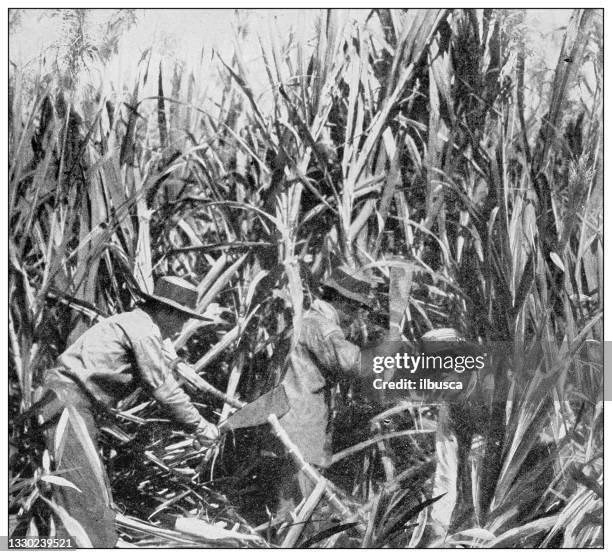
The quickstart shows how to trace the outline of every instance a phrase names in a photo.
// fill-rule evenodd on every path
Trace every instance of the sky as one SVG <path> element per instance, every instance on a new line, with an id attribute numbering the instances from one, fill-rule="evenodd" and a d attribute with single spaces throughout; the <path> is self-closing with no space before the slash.
<path id="1" fill-rule="evenodd" d="M 134 85 L 134 76 L 138 74 L 141 54 L 152 45 L 151 67 L 156 69 L 161 61 L 164 65 L 165 92 L 170 87 L 171 69 L 178 62 L 193 71 L 201 91 L 218 100 L 221 94 L 223 80 L 228 78 L 210 70 L 212 66 L 219 67 L 217 55 L 230 65 L 236 42 L 240 47 L 251 84 L 262 102 L 271 102 L 270 87 L 265 70 L 259 45 L 259 37 L 264 43 L 277 36 L 282 42 L 293 33 L 302 45 L 315 36 L 317 19 L 325 12 L 319 9 L 136 9 L 137 22 L 130 30 L 122 35 L 118 54 L 105 67 L 89 65 L 82 80 L 108 96 L 121 92 L 131 92 Z M 63 43 L 65 49 L 66 33 L 61 18 L 48 16 L 51 10 L 29 9 L 22 12 L 20 23 L 9 37 L 9 55 L 12 62 L 35 75 L 44 73 L 37 70 L 42 53 L 49 59 L 57 55 Z M 546 68 L 555 69 L 564 29 L 572 12 L 568 9 L 534 9 L 527 11 L 527 45 L 543 63 Z M 106 9 L 93 9 L 88 15 L 88 31 L 96 43 L 96 35 L 101 33 L 102 25 L 114 10 Z M 363 23 L 370 10 L 362 9 L 345 10 L 353 24 L 359 25 Z M 156 79 L 150 79 L 141 95 L 156 96 Z M 238 25 L 246 26 L 247 32 L 239 39 L 235 38 Z"/>
<path id="2" fill-rule="evenodd" d="M 314 9 L 137 9 L 138 22 L 124 38 L 123 45 L 135 55 L 152 44 L 161 44 L 169 53 L 186 57 L 193 56 L 204 48 L 213 47 L 225 54 L 231 49 L 234 37 L 233 26 L 238 18 L 247 24 L 251 35 L 266 35 L 275 24 L 282 32 L 288 33 L 292 30 L 307 33 L 313 33 L 316 19 L 321 10 Z M 29 9 L 23 13 L 21 23 L 16 32 L 9 37 L 10 55 L 12 62 L 19 63 L 36 59 L 39 54 L 61 41 L 63 30 L 57 18 L 45 17 L 45 10 Z M 546 34 L 558 30 L 566 24 L 571 13 L 569 9 L 527 10 L 531 29 Z M 98 9 L 91 11 L 92 21 L 107 19 L 112 10 Z M 363 9 L 349 10 L 350 15 L 362 20 L 367 10 Z M 556 60 L 556 53 L 547 48 L 541 52 L 554 64 Z M 539 36 L 535 32 L 530 38 L 535 48 L 538 44 Z"/>
<path id="3" fill-rule="evenodd" d="M 314 29 L 314 22 L 320 10 L 312 9 L 308 10 L 204 9 L 138 9 L 136 13 L 138 18 L 136 25 L 127 33 L 122 42 L 125 48 L 130 49 L 135 55 L 152 44 L 162 45 L 172 54 L 179 54 L 188 57 L 206 47 L 213 47 L 223 52 L 232 46 L 234 35 L 233 27 L 237 20 L 247 22 L 250 32 L 265 34 L 269 25 L 276 23 L 283 30 L 295 29 L 297 25 L 305 29 Z M 57 19 L 45 17 L 45 10 L 33 9 L 25 12 L 22 16 L 21 23 L 16 32 L 10 38 L 11 59 L 18 64 L 36 58 L 40 52 L 61 41 L 63 30 Z M 113 10 L 105 9 L 90 10 L 92 21 L 105 21 Z"/>

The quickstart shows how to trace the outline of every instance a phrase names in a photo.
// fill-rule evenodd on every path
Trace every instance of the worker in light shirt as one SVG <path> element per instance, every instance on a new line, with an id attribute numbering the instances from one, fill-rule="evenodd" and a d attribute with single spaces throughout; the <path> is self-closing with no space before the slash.
<path id="1" fill-rule="evenodd" d="M 188 432 L 194 434 L 200 444 L 210 443 L 218 437 L 218 428 L 203 418 L 174 378 L 170 361 L 164 349 L 164 339 L 171 339 L 179 333 L 189 318 L 203 319 L 196 311 L 197 291 L 193 285 L 178 277 L 166 276 L 156 282 L 153 295 L 143 294 L 145 302 L 134 310 L 103 319 L 90 328 L 59 356 L 56 367 L 46 371 L 39 403 L 39 421 L 44 426 L 49 450 L 53 457 L 56 473 L 75 486 L 54 485 L 54 502 L 80 523 L 93 547 L 114 547 L 118 538 L 108 478 L 99 455 L 97 439 L 99 433 L 95 418 L 98 411 L 110 410 L 138 387 L 142 387 Z M 56 519 L 58 537 L 71 538 L 60 520 Z"/>
<path id="2" fill-rule="evenodd" d="M 330 421 L 331 392 L 335 384 L 342 379 L 352 379 L 363 388 L 372 384 L 373 377 L 371 362 L 374 354 L 386 354 L 389 347 L 396 349 L 395 343 L 385 343 L 365 349 L 349 341 L 347 335 L 360 310 L 372 311 L 375 304 L 372 295 L 372 282 L 365 273 L 352 269 L 346 264 L 333 269 L 331 275 L 322 282 L 320 295 L 315 298 L 310 307 L 304 314 L 297 341 L 289 354 L 287 368 L 281 381 L 288 398 L 290 409 L 279 421 L 306 461 L 323 471 L 331 465 L 332 455 L 332 433 Z M 294 510 L 300 499 L 307 496 L 314 486 L 305 474 L 296 468 L 290 458 L 286 457 L 282 462 L 278 485 L 277 504 L 277 514 L 284 515 Z M 384 373 L 386 378 L 392 377 L 393 369 Z M 380 393 L 370 393 L 378 397 Z"/>

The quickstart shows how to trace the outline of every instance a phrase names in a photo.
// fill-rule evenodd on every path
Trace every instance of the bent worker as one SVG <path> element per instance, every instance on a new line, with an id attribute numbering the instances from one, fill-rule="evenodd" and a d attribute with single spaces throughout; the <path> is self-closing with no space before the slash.
<path id="1" fill-rule="evenodd" d="M 372 300 L 370 296 L 372 285 L 368 277 L 345 266 L 341 266 L 334 269 L 330 277 L 322 283 L 322 294 L 316 298 L 304 315 L 297 343 L 289 354 L 287 370 L 281 381 L 288 398 L 290 409 L 279 421 L 292 441 L 296 444 L 306 461 L 324 470 L 331 465 L 332 452 L 329 410 L 332 386 L 344 377 L 372 381 L 371 370 L 362 369 L 362 351 L 360 347 L 348 341 L 346 335 L 359 310 L 372 308 Z M 313 486 L 309 479 L 297 470 L 289 459 L 285 458 L 282 468 L 279 489 L 278 514 L 282 515 L 292 510 L 300 498 L 308 494 Z"/>
<path id="2" fill-rule="evenodd" d="M 218 436 L 217 428 L 203 418 L 174 378 L 171 368 L 163 353 L 163 339 L 173 339 L 189 318 L 203 319 L 195 310 L 198 290 L 192 285 L 179 277 L 165 276 L 156 281 L 154 295 L 144 294 L 145 302 L 135 309 L 102 320 L 89 329 L 59 356 L 56 367 L 45 372 L 43 389 L 44 402 L 40 413 L 50 451 L 54 458 L 56 472 L 76 487 L 54 486 L 54 501 L 81 524 L 92 546 L 105 548 L 114 547 L 118 539 L 108 477 L 100 460 L 97 441 L 98 431 L 94 416 L 98 409 L 108 410 L 141 386 L 170 413 L 173 419 L 202 444 L 209 443 Z M 71 538 L 63 525 L 57 521 L 57 537 Z"/>

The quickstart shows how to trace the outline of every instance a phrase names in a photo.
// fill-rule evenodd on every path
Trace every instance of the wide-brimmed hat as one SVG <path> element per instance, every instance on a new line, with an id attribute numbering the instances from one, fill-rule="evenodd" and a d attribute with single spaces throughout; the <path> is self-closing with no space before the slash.
<path id="1" fill-rule="evenodd" d="M 473 355 L 481 353 L 482 349 L 477 344 L 466 340 L 455 328 L 437 328 L 429 331 L 422 336 L 419 341 L 421 351 L 427 354 L 435 354 L 439 355 L 450 354 Z"/>
<path id="2" fill-rule="evenodd" d="M 375 305 L 371 296 L 371 292 L 373 285 L 371 280 L 363 273 L 352 269 L 346 265 L 340 265 L 332 270 L 331 275 L 326 279 L 322 281 L 322 285 L 326 287 L 334 290 L 346 298 L 360 303 L 371 308 Z"/>
<path id="3" fill-rule="evenodd" d="M 153 294 L 143 292 L 142 294 L 146 299 L 155 301 L 179 311 L 184 314 L 190 317 L 206 321 L 205 317 L 196 312 L 198 296 L 198 292 L 196 287 L 187 281 L 177 276 L 161 276 L 155 283 Z"/>

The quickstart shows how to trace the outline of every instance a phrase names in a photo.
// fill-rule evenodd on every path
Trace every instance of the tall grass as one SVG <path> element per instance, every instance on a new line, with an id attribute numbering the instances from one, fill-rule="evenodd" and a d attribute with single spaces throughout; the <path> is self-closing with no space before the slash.
<path id="1" fill-rule="evenodd" d="M 232 396 L 254 397 L 272 385 L 299 330 L 312 285 L 340 260 L 387 278 L 389 259 L 400 256 L 414 262 L 417 270 L 406 313 L 405 337 L 412 342 L 431 328 L 454 326 L 470 339 L 512 345 L 511 355 L 498 358 L 479 382 L 478 403 L 439 409 L 408 404 L 411 414 L 409 429 L 433 419 L 435 439 L 422 428 L 410 446 L 401 437 L 352 454 L 347 490 L 376 500 L 364 506 L 369 522 L 361 546 L 589 547 L 602 545 L 602 337 L 601 12 L 575 9 L 566 30 L 557 65 L 538 113 L 533 107 L 534 78 L 522 31 L 524 10 L 402 10 L 374 9 L 363 23 L 334 10 L 321 13 L 314 37 L 285 36 L 279 31 L 257 40 L 268 85 L 258 90 L 238 32 L 232 59 L 217 56 L 206 65 L 206 77 L 183 64 L 160 63 L 152 50 L 144 51 L 131 84 L 107 82 L 86 86 L 57 67 L 32 75 L 15 66 L 10 74 L 9 185 L 9 330 L 11 394 L 19 412 L 30 408 L 33 390 L 57 354 L 99 315 L 130 309 L 138 289 L 151 289 L 153 277 L 171 271 L 198 283 L 201 308 L 211 321 L 187 326 L 177 344 L 207 379 Z M 200 454 L 168 452 L 155 436 L 146 442 L 158 452 L 148 463 L 159 472 L 159 456 L 173 485 L 177 485 L 173 466 L 194 467 L 192 478 L 216 479 L 245 472 L 231 469 L 223 455 L 198 467 Z M 135 439 L 157 414 L 144 397 L 124 403 L 108 447 L 128 433 Z M 40 463 L 23 449 L 24 427 L 12 425 L 14 481 L 33 474 Z M 382 480 L 379 458 L 386 445 L 397 455 L 393 477 Z M 11 502 L 26 522 L 35 516 L 24 492 Z M 348 533 L 337 530 L 311 544 L 347 543 Z M 201 513 L 212 511 L 196 488 L 189 503 Z M 359 408 L 351 389 L 336 393 L 349 408 Z M 201 397 L 203 414 L 229 411 Z M 168 507 L 175 503 L 173 492 L 152 497 Z M 595 73 L 595 88 L 588 86 L 587 72 Z M 225 445 L 225 454 L 247 450 Z"/>

